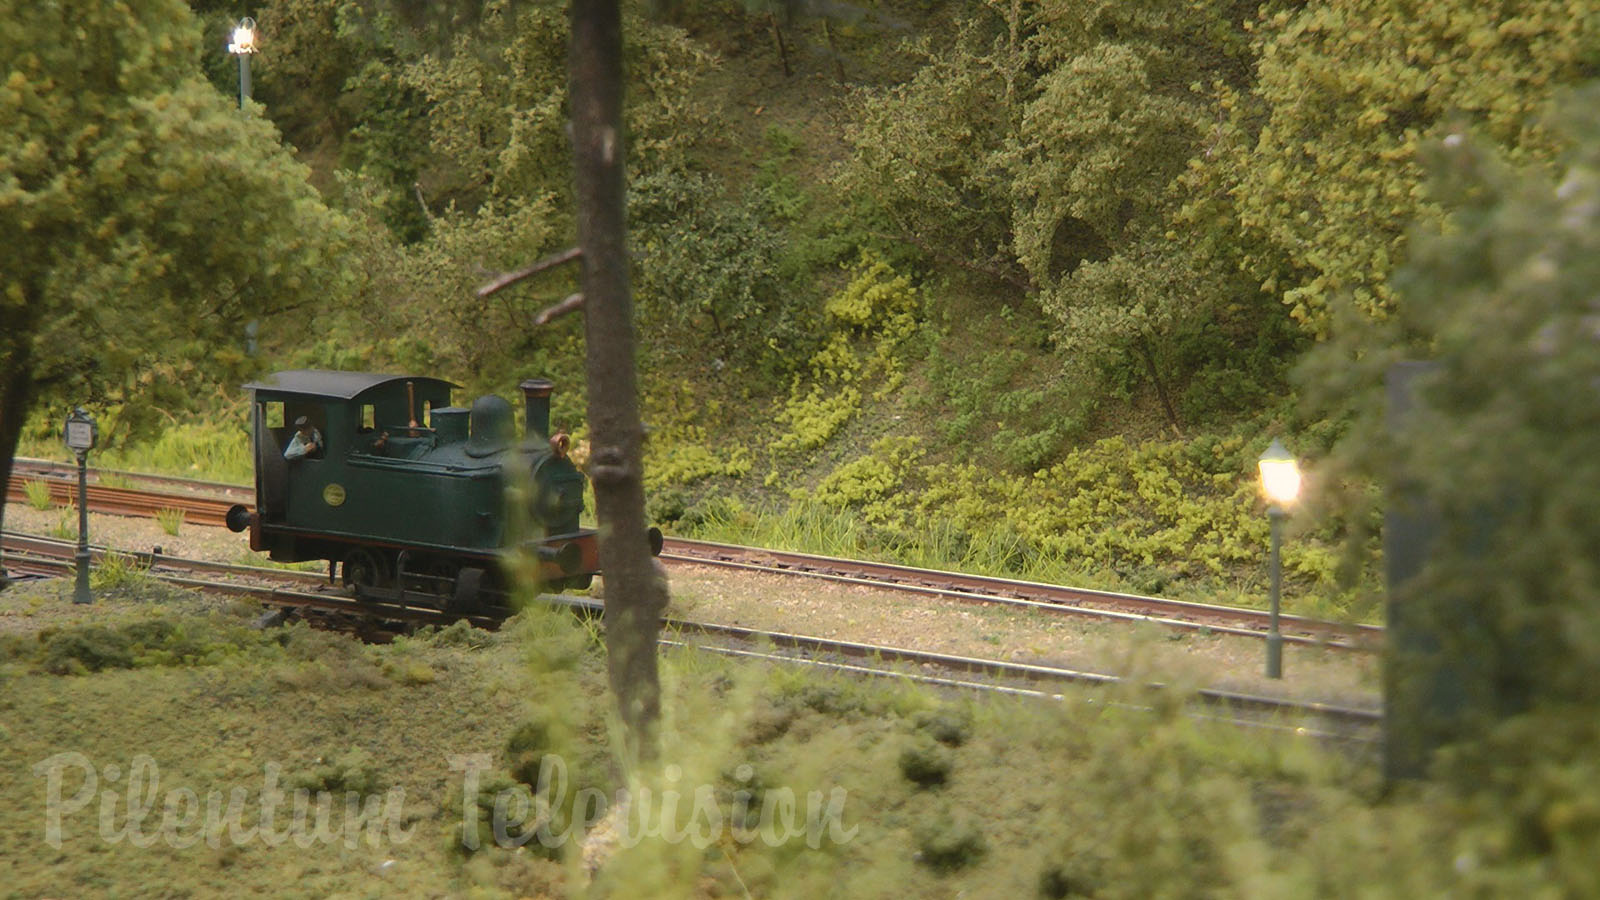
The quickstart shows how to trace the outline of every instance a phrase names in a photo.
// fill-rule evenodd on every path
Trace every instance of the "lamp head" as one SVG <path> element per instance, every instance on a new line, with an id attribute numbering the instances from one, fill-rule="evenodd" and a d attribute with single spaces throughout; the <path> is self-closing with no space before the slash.
<path id="1" fill-rule="evenodd" d="M 1284 447 L 1279 440 L 1275 439 L 1259 459 L 1259 469 L 1264 493 L 1276 505 L 1289 505 L 1297 499 L 1301 485 L 1301 474 L 1296 460 Z"/>
<path id="2" fill-rule="evenodd" d="M 228 52 L 238 55 L 245 55 L 257 52 L 255 44 L 256 33 L 256 23 L 253 18 L 245 17 L 238 22 L 231 35 L 232 41 L 227 45 Z"/>

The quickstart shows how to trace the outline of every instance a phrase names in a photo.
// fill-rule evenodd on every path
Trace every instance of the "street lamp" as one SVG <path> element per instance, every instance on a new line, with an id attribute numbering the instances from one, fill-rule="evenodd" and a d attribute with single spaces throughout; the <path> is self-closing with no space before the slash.
<path id="1" fill-rule="evenodd" d="M 87 509 L 86 460 L 87 452 L 97 444 L 98 427 L 90 415 L 81 407 L 77 407 L 68 415 L 63 430 L 63 442 L 76 454 L 79 477 L 78 501 L 79 521 L 79 537 L 77 551 L 75 555 L 77 566 L 74 602 L 86 604 L 92 602 L 89 584 L 89 563 Z"/>
<path id="2" fill-rule="evenodd" d="M 1263 490 L 1269 500 L 1270 540 L 1270 599 L 1267 644 L 1266 677 L 1275 679 L 1282 678 L 1282 638 L 1279 627 L 1281 583 L 1281 559 L 1280 555 L 1282 523 L 1287 514 L 1285 507 L 1296 500 L 1301 486 L 1301 474 L 1296 460 L 1278 440 L 1274 439 L 1258 461 Z"/>
<path id="3" fill-rule="evenodd" d="M 256 21 L 250 17 L 243 17 L 236 25 L 231 34 L 231 41 L 227 46 L 228 52 L 238 56 L 240 69 L 240 108 L 243 110 L 251 92 L 249 60 L 250 56 L 257 52 L 256 41 Z"/>

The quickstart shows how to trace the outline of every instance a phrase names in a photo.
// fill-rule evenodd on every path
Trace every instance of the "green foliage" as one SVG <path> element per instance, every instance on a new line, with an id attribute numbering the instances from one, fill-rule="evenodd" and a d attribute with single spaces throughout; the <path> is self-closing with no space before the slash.
<path id="1" fill-rule="evenodd" d="M 918 464 L 922 451 L 914 438 L 890 437 L 876 443 L 867 455 L 846 463 L 825 477 L 808 499 L 822 508 L 850 512 L 854 523 L 825 519 L 814 528 L 820 535 L 837 532 L 831 552 L 885 553 L 915 564 L 1020 573 L 1059 567 L 1042 581 L 1101 571 L 1144 592 L 1158 592 L 1179 581 L 1194 586 L 1212 581 L 1255 580 L 1267 536 L 1249 450 L 1240 438 L 1131 444 L 1121 439 L 1107 439 L 1069 453 L 1062 462 L 1028 475 L 1013 475 L 969 462 Z M 1309 534 L 1284 548 L 1286 572 L 1296 591 L 1336 595 L 1337 558 L 1322 541 Z"/>
<path id="2" fill-rule="evenodd" d="M 1350 315 L 1335 340 L 1308 361 L 1303 376 L 1318 389 L 1319 412 L 1343 411 L 1353 422 L 1337 453 L 1352 482 L 1380 484 L 1391 509 L 1422 498 L 1434 512 L 1438 532 L 1427 569 L 1405 588 L 1404 601 L 1447 654 L 1472 658 L 1471 676 L 1457 686 L 1474 708 L 1503 713 L 1541 704 L 1599 704 L 1600 619 L 1600 517 L 1591 499 L 1600 489 L 1600 472 L 1592 448 L 1600 423 L 1592 397 L 1600 375 L 1593 288 L 1600 275 L 1600 122 L 1593 111 L 1598 89 L 1591 85 L 1554 110 L 1548 127 L 1570 136 L 1570 147 L 1553 179 L 1541 166 L 1511 168 L 1490 145 L 1459 135 L 1433 145 L 1434 199 L 1450 212 L 1441 225 L 1418 231 L 1409 261 L 1392 283 L 1401 303 L 1390 323 L 1365 325 L 1359 310 Z M 1417 387 L 1415 413 L 1393 428 L 1384 419 L 1383 380 L 1392 362 L 1409 357 L 1431 359 L 1436 367 Z M 1358 493 L 1345 499 L 1359 510 L 1377 498 Z"/>
<path id="3" fill-rule="evenodd" d="M 738 447 L 727 450 L 720 456 L 703 426 L 685 425 L 666 429 L 656 434 L 646 449 L 645 481 L 648 492 L 670 485 L 689 485 L 713 477 L 740 478 L 750 472 L 752 464 L 748 448 Z"/>
<path id="4" fill-rule="evenodd" d="M 148 584 L 147 566 L 140 566 L 134 558 L 120 553 L 106 553 L 91 572 L 91 587 L 96 590 L 118 590 L 137 589 Z"/>
<path id="5" fill-rule="evenodd" d="M 987 848 L 987 843 L 978 821 L 966 816 L 956 817 L 948 813 L 917 824 L 916 837 L 921 862 L 942 873 L 948 873 L 976 863 L 982 858 Z"/>
<path id="6" fill-rule="evenodd" d="M 1415 219 L 1437 222 L 1440 209 L 1424 198 L 1420 150 L 1426 143 L 1462 126 L 1474 128 L 1522 162 L 1548 162 L 1556 144 L 1537 116 L 1555 90 L 1593 73 L 1598 39 L 1595 16 L 1577 14 L 1562 0 L 1539 0 L 1497 5 L 1386 0 L 1338 0 L 1301 6 L 1264 7 L 1254 50 L 1260 62 L 1257 83 L 1249 90 L 1223 86 L 1218 92 L 1227 120 L 1213 128 L 1205 154 L 1195 159 L 1190 189 L 1201 198 L 1230 198 L 1210 210 L 1221 215 L 1202 226 L 1242 232 L 1246 268 L 1311 334 L 1327 334 L 1335 299 L 1349 294 L 1362 314 L 1380 319 L 1398 305 L 1388 275 L 1408 256 L 1407 231 Z"/>
<path id="7" fill-rule="evenodd" d="M 1041 351 L 1049 343 L 1039 314 L 1013 314 L 1007 306 L 995 320 L 965 323 L 959 332 L 953 330 L 942 336 L 922 371 L 928 386 L 914 398 L 917 408 L 933 418 L 932 429 L 949 454 L 990 459 L 996 465 L 1015 472 L 1032 472 L 1058 459 L 1069 442 L 1082 437 L 1101 398 L 1085 386 L 1094 383 L 1080 372 L 1066 374 L 1070 357 Z M 975 342 L 985 349 L 975 361 L 970 349 Z"/>
<path id="8" fill-rule="evenodd" d="M 240 111 L 199 77 L 200 33 L 186 6 L 176 0 L 141 0 L 135 3 L 89 3 L 67 15 L 56 7 L 24 4 L 10 11 L 0 41 L 6 76 L 0 95 L 0 177 L 0 267 L 7 275 L 0 301 L 0 454 L 12 455 L 28 412 L 43 404 L 124 407 L 120 420 L 129 433 L 152 430 L 163 410 L 185 410 L 211 378 L 233 383 L 255 365 L 245 352 L 244 323 L 302 304 L 337 302 L 343 287 L 345 222 L 325 207 L 269 122 Z"/>
<path id="9" fill-rule="evenodd" d="M 168 534 L 174 536 L 178 535 L 185 517 L 185 512 L 181 509 L 163 509 L 158 510 L 155 517 L 162 528 Z"/>
<path id="10" fill-rule="evenodd" d="M 325 792 L 334 794 L 342 801 L 346 792 L 352 792 L 363 797 L 380 793 L 384 785 L 384 774 L 381 767 L 363 747 L 355 746 L 319 757 L 309 769 L 291 775 L 286 781 L 291 790 L 305 790 L 312 793 Z"/>
<path id="11" fill-rule="evenodd" d="M 404 82 L 427 98 L 430 145 L 459 181 L 452 187 L 475 201 L 486 196 L 534 201 L 555 193 L 565 193 L 571 177 L 571 156 L 566 133 L 568 19 L 561 8 L 546 5 L 492 4 L 474 32 L 459 34 L 449 52 L 425 55 L 407 68 Z M 705 132 L 710 119 L 694 94 L 697 80 L 714 60 L 677 28 L 629 15 L 624 65 L 629 77 L 624 115 L 629 163 L 643 171 L 680 166 L 691 135 Z"/>
<path id="12" fill-rule="evenodd" d="M 793 667 L 741 664 L 683 650 L 664 654 L 662 764 L 634 769 L 612 762 L 603 667 L 592 645 L 572 668 L 519 667 L 523 637 L 562 640 L 575 624 L 557 615 L 527 633 L 519 622 L 480 650 L 424 643 L 376 648 L 296 626 L 262 635 L 233 620 L 167 613 L 99 627 L 97 660 L 120 660 L 117 647 L 203 645 L 222 631 L 256 640 L 257 658 L 217 667 L 136 666 L 64 678 L 3 667 L 8 708 L 4 736 L 24 759 L 44 760 L 70 749 L 92 760 L 102 781 L 131 740 L 202 797 L 242 786 L 252 800 L 265 764 L 284 764 L 281 788 L 331 792 L 336 824 L 344 792 L 404 791 L 405 848 L 315 840 L 289 854 L 258 843 L 180 858 L 95 838 L 92 818 L 65 818 L 67 841 L 96 842 L 98 852 L 19 855 L 9 877 L 18 893 L 52 894 L 58 884 L 160 883 L 164 890 L 201 895 L 282 892 L 285 883 L 328 897 L 371 890 L 374 876 L 403 895 L 519 896 L 605 891 L 611 896 L 916 897 L 928 896 L 1063 897 L 1593 896 L 1597 720 L 1586 706 L 1552 709 L 1549 720 L 1509 722 L 1486 746 L 1447 756 L 1453 780 L 1476 779 L 1483 791 L 1455 795 L 1429 783 L 1382 790 L 1370 762 L 1275 729 L 1239 729 L 1186 715 L 1175 690 L 1155 692 L 1136 686 L 1048 701 L 993 698 L 978 703 L 923 689 Z M 508 767 L 548 749 L 572 764 L 572 788 L 621 782 L 593 774 L 623 768 L 636 811 L 651 790 L 650 827 L 662 821 L 666 791 L 676 791 L 675 831 L 706 827 L 693 792 L 703 784 L 722 828 L 706 846 L 633 828 L 595 874 L 541 859 L 538 843 L 520 852 L 494 848 L 494 810 L 534 800 Z M 286 694 L 278 675 L 318 665 L 298 658 L 389 656 L 397 651 L 442 673 L 437 683 L 413 687 L 322 684 L 315 694 Z M 0 782 L 0 827 L 19 833 L 37 827 L 38 778 Z M 907 744 L 933 748 L 952 763 L 944 783 L 928 789 L 906 779 L 898 762 Z M 838 788 L 843 834 L 822 832 L 819 847 L 806 842 L 807 794 Z M 759 835 L 763 803 L 793 791 L 800 835 L 774 845 Z M 495 759 L 470 797 L 438 748 Z M 30 663 L 44 644 L 11 632 L 0 639 L 9 659 Z M 480 851 L 462 858 L 463 803 L 476 810 Z M 82 783 L 69 765 L 63 796 Z M 287 828 L 291 803 L 284 799 L 277 826 Z M 1171 678 L 1140 670 L 1139 683 Z M 301 646 L 285 660 L 279 641 Z"/>
<path id="13" fill-rule="evenodd" d="M 901 752 L 898 762 L 900 773 L 908 780 L 922 787 L 930 787 L 943 784 L 950 777 L 953 761 L 948 751 L 930 738 L 908 744 Z"/>
<path id="14" fill-rule="evenodd" d="M 61 675 L 94 672 L 109 668 L 131 668 L 134 663 L 130 645 L 127 636 L 101 626 L 83 626 L 43 637 L 40 666 L 45 672 Z"/>
<path id="15" fill-rule="evenodd" d="M 1020 118 L 1019 84 L 1024 26 L 1013 10 L 1009 17 L 986 8 L 965 23 L 951 50 L 937 53 L 925 38 L 918 46 L 926 61 L 908 83 L 875 90 L 861 89 L 854 94 L 851 122 L 844 133 L 853 153 L 837 183 L 857 204 L 856 214 L 876 223 L 925 257 L 949 253 L 995 273 L 1002 281 L 1019 275 L 1011 256 L 1007 174 L 996 158 Z"/>
<path id="16" fill-rule="evenodd" d="M 433 218 L 429 240 L 406 246 L 395 245 L 377 218 L 381 213 L 369 185 L 356 180 L 345 184 L 365 212 L 361 251 L 369 266 L 353 299 L 330 329 L 317 331 L 318 338 L 291 351 L 290 361 L 297 366 L 370 370 L 381 369 L 374 356 L 397 368 L 440 374 L 462 382 L 470 396 L 509 389 L 519 375 L 548 375 L 571 370 L 579 359 L 576 319 L 565 320 L 542 330 L 533 324 L 534 316 L 573 289 L 571 272 L 557 272 L 527 289 L 506 290 L 483 302 L 474 296 L 488 272 L 509 271 L 540 257 L 558 237 L 562 217 L 551 198 L 490 202 L 468 212 L 452 211 Z M 564 422 L 562 403 L 581 403 L 581 395 L 565 389 L 558 393 L 552 422 Z"/>
<path id="17" fill-rule="evenodd" d="M 42 511 L 50 508 L 52 504 L 51 493 L 48 481 L 37 479 L 26 481 L 24 489 L 27 501 L 32 508 Z"/>
<path id="18" fill-rule="evenodd" d="M 667 357 L 666 349 L 717 359 L 712 365 L 776 360 L 808 342 L 797 304 L 785 303 L 777 265 L 783 246 L 781 227 L 759 191 L 736 203 L 718 199 L 724 188 L 706 176 L 661 170 L 633 181 L 630 214 L 639 261 L 636 284 L 642 329 L 651 336 L 652 355 Z"/>
<path id="19" fill-rule="evenodd" d="M 896 349 L 916 331 L 920 299 L 908 276 L 896 273 L 886 261 L 864 255 L 848 285 L 825 302 L 824 311 L 830 326 L 825 343 L 810 359 L 810 382 L 797 377 L 791 385 L 788 401 L 776 419 L 789 430 L 770 445 L 774 452 L 813 450 L 827 442 L 857 413 L 866 390 L 878 401 L 901 386 L 904 375 Z"/>
<path id="20" fill-rule="evenodd" d="M 887 217 L 890 229 L 936 268 L 986 276 L 985 291 L 1027 299 L 1048 315 L 1061 356 L 1053 361 L 1076 396 L 1052 410 L 1051 428 L 1015 431 L 996 440 L 1007 464 L 1021 468 L 1045 464 L 1083 426 L 1097 399 L 1114 392 L 1127 371 L 1150 383 L 1173 430 L 1182 430 L 1176 395 L 1189 378 L 1238 365 L 1241 350 L 1278 331 L 1279 313 L 1257 287 L 1241 280 L 1223 234 L 1178 226 L 1184 196 L 1178 183 L 1193 155 L 1206 152 L 1203 133 L 1224 114 L 1218 100 L 1199 89 L 1208 81 L 1243 90 L 1248 81 L 1247 6 L 1150 0 L 1134 3 L 1038 2 L 988 7 L 971 15 L 953 46 L 935 53 L 910 84 L 862 96 L 850 137 L 854 150 L 840 181 L 864 198 L 862 214 Z M 1256 365 L 1248 377 L 1281 378 L 1281 369 Z M 1213 407 L 1224 398 L 1208 392 Z"/>
<path id="21" fill-rule="evenodd" d="M 276 637 L 250 628 L 244 623 L 220 614 L 201 617 L 160 614 L 139 617 L 109 625 L 92 624 L 74 625 L 40 632 L 37 641 L 13 641 L 6 649 L 11 658 L 30 663 L 43 672 L 59 675 L 94 673 L 108 669 L 209 665 L 252 651 L 276 649 Z M 112 585 L 96 585 L 96 590 L 107 589 Z"/>
<path id="22" fill-rule="evenodd" d="M 254 472 L 247 426 L 248 419 L 241 403 L 231 398 L 223 399 L 219 396 L 202 401 L 214 404 L 204 414 L 215 420 L 168 422 L 155 436 L 143 435 L 131 425 L 123 428 L 125 406 L 117 405 L 95 415 L 101 423 L 103 446 L 94 451 L 94 465 L 131 471 L 161 473 L 238 484 L 251 482 Z M 44 458 L 66 458 L 59 439 L 59 417 L 41 409 L 35 416 L 19 450 L 27 454 Z M 131 488 L 131 484 L 114 485 L 115 476 L 101 475 L 102 484 Z M 197 419 L 202 413 L 190 414 Z"/>
<path id="23" fill-rule="evenodd" d="M 902 489 L 911 478 L 924 454 L 920 439 L 910 436 L 889 436 L 876 441 L 866 454 L 840 466 L 825 477 L 812 495 L 817 502 L 836 507 L 862 506 L 884 500 Z"/>

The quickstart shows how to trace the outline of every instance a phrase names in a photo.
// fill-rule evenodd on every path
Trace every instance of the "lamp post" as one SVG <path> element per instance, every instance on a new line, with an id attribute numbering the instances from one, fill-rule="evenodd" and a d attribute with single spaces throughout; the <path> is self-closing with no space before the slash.
<path id="1" fill-rule="evenodd" d="M 75 452 L 78 464 L 79 483 L 78 488 L 79 534 L 77 550 L 75 556 L 77 566 L 74 603 L 87 604 L 93 602 L 89 584 L 89 563 L 87 507 L 86 459 L 88 451 L 96 445 L 98 436 L 97 425 L 89 414 L 81 407 L 77 407 L 69 415 L 64 425 L 63 440 L 67 447 Z"/>
<path id="2" fill-rule="evenodd" d="M 1286 506 L 1295 502 L 1300 489 L 1301 477 L 1297 461 L 1275 438 L 1260 458 L 1258 464 L 1264 493 L 1271 502 L 1269 509 L 1270 531 L 1270 578 L 1269 629 L 1267 639 L 1266 677 L 1277 679 L 1282 678 L 1282 638 L 1279 625 L 1281 583 L 1281 559 L 1280 555 L 1282 523 L 1287 514 Z"/>
<path id="3" fill-rule="evenodd" d="M 239 57 L 240 73 L 240 108 L 243 110 L 251 92 L 249 57 L 257 51 L 255 43 L 256 35 L 256 21 L 250 17 L 243 17 L 236 25 L 231 35 L 232 40 L 227 46 L 228 52 Z"/>

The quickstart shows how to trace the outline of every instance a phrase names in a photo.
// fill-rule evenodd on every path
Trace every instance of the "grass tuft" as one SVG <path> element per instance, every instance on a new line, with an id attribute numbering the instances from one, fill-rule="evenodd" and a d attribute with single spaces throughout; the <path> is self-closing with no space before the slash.
<path id="1" fill-rule="evenodd" d="M 27 502 L 33 509 L 41 511 L 47 510 L 52 504 L 51 492 L 48 483 L 42 480 L 34 479 L 25 483 L 25 491 Z"/>
<path id="2" fill-rule="evenodd" d="M 178 535 L 185 518 L 185 511 L 180 509 L 164 509 L 157 511 L 155 518 L 165 533 L 172 536 Z"/>

